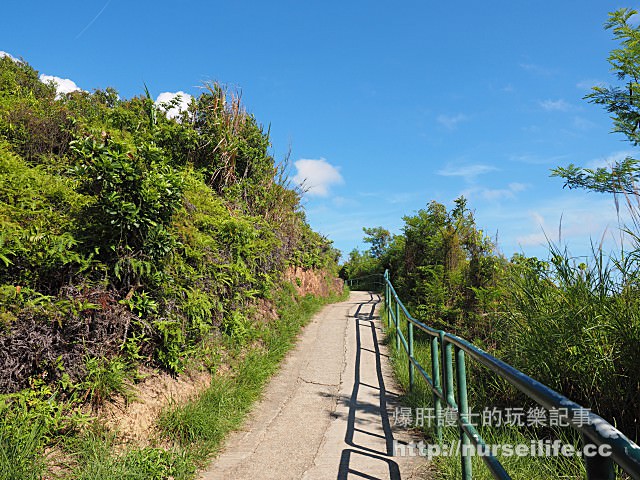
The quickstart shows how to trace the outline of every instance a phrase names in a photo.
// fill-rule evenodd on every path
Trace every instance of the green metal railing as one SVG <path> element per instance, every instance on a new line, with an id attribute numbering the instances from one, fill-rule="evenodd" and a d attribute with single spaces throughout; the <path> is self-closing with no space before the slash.
<path id="1" fill-rule="evenodd" d="M 482 448 L 487 452 L 486 443 L 471 422 L 467 394 L 467 383 L 465 362 L 467 357 L 493 372 L 508 382 L 548 411 L 556 410 L 564 415 L 563 420 L 580 433 L 585 445 L 607 446 L 612 455 L 584 457 L 588 480 L 615 479 L 614 462 L 633 479 L 640 479 L 640 447 L 604 419 L 465 340 L 452 334 L 429 327 L 411 316 L 398 296 L 386 270 L 383 277 L 385 306 L 388 322 L 393 322 L 395 329 L 395 342 L 398 350 L 401 344 L 408 358 L 410 388 L 414 387 L 416 371 L 427 383 L 433 393 L 434 412 L 436 419 L 442 418 L 443 405 L 456 412 L 456 422 L 459 428 L 461 444 L 460 450 L 463 480 L 472 479 L 471 457 L 468 453 L 469 444 Z M 415 327 L 430 336 L 431 358 L 430 375 L 414 356 L 414 331 Z M 495 478 L 504 479 L 511 478 L 497 458 L 491 455 L 482 455 L 483 460 Z M 442 442 L 442 422 L 436 421 L 436 438 Z M 402 321 L 406 321 L 407 337 L 402 331 Z"/>
<path id="2" fill-rule="evenodd" d="M 382 274 L 373 274 L 351 279 L 345 280 L 345 284 L 352 290 L 370 290 L 380 292 L 382 292 L 385 284 L 384 279 Z"/>

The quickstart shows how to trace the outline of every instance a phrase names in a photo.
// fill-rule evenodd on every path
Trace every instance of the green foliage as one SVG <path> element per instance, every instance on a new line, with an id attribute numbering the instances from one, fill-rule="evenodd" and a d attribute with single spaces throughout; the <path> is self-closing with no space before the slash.
<path id="1" fill-rule="evenodd" d="M 93 426 L 81 435 L 67 441 L 65 446 L 67 451 L 73 456 L 77 464 L 69 478 L 92 480 L 115 480 L 125 478 L 139 480 L 189 479 L 193 478 L 196 470 L 194 459 L 190 456 L 188 452 L 176 450 L 166 450 L 154 447 L 119 449 L 113 436 L 97 426 Z"/>
<path id="2" fill-rule="evenodd" d="M 250 332 L 250 327 L 247 320 L 241 312 L 233 311 L 224 317 L 221 327 L 222 327 L 222 331 L 238 343 L 244 343 L 246 340 Z"/>
<path id="3" fill-rule="evenodd" d="M 144 144 L 134 149 L 125 144 L 114 141 L 97 142 L 94 138 L 87 137 L 82 140 L 72 142 L 72 148 L 78 159 L 76 174 L 82 181 L 82 189 L 94 198 L 82 214 L 87 221 L 83 235 L 92 239 L 93 246 L 106 262 L 115 264 L 115 276 L 127 286 L 152 273 L 156 266 L 152 263 L 140 263 L 139 260 L 158 260 L 164 258 L 177 244 L 168 229 L 172 216 L 182 199 L 182 177 L 168 165 L 160 149 L 150 144 Z"/>
<path id="4" fill-rule="evenodd" d="M 347 278 L 357 278 L 391 269 L 393 282 L 398 292 L 413 310 L 417 317 L 438 326 L 472 338 L 484 337 L 487 323 L 491 319 L 482 313 L 496 300 L 501 267 L 505 260 L 493 254 L 494 245 L 476 226 L 473 214 L 468 210 L 464 196 L 454 201 L 454 207 L 449 212 L 443 204 L 433 202 L 413 216 L 404 217 L 405 224 L 402 235 L 391 236 L 383 227 L 365 228 L 365 241 L 372 244 L 372 249 L 361 254 L 354 250 L 343 268 L 343 275 Z"/>
<path id="5" fill-rule="evenodd" d="M 561 358 L 547 343 L 535 351 L 525 337 L 516 335 L 517 345 L 523 353 L 516 355 L 514 361 L 522 362 L 522 354 L 537 359 L 527 366 L 552 384 L 591 404 L 609 419 L 614 420 L 632 437 L 637 438 L 640 432 L 636 417 L 640 404 L 638 393 L 640 379 L 629 363 L 637 357 L 640 322 L 636 314 L 638 307 L 637 299 L 640 215 L 639 211 L 637 182 L 640 177 L 638 160 L 628 157 L 607 168 L 588 169 L 571 165 L 552 170 L 552 175 L 565 179 L 565 186 L 615 194 L 623 194 L 632 219 L 632 225 L 622 227 L 633 243 L 632 251 L 604 257 L 602 250 L 594 249 L 593 261 L 577 265 L 570 262 L 567 253 L 552 248 L 550 269 L 534 274 L 527 272 L 527 266 L 519 266 L 520 274 L 515 277 L 522 295 L 514 298 L 522 321 L 527 329 L 539 328 L 551 334 L 563 346 Z M 639 78 L 640 72 L 640 27 L 629 19 L 638 12 L 631 9 L 620 9 L 609 14 L 605 28 L 612 30 L 619 47 L 612 50 L 608 60 L 622 86 L 596 86 L 586 98 L 592 103 L 603 106 L 613 120 L 613 131 L 621 133 L 636 147 L 640 142 Z M 555 374 L 559 370 L 567 376 L 561 380 Z M 526 297 L 535 294 L 536 304 Z"/>
<path id="6" fill-rule="evenodd" d="M 564 187 L 569 187 L 570 189 L 581 188 L 602 193 L 622 193 L 632 195 L 637 194 L 636 183 L 640 177 L 640 170 L 637 160 L 628 157 L 623 160 L 615 163 L 608 168 L 602 167 L 593 169 L 578 167 L 573 164 L 571 164 L 566 167 L 558 167 L 552 170 L 552 176 L 559 177 L 565 179 Z"/>
<path id="7" fill-rule="evenodd" d="M 13 416 L 7 416 L 7 409 L 4 405 L 0 410 L 0 478 L 11 480 L 32 480 L 40 479 L 45 467 L 42 457 L 43 445 L 43 426 L 39 423 L 29 423 Z"/>
<path id="8" fill-rule="evenodd" d="M 161 365 L 173 373 L 180 373 L 183 368 L 183 360 L 185 353 L 185 338 L 183 329 L 181 323 L 175 320 L 160 320 L 154 323 L 161 341 L 156 352 L 157 358 Z"/>
<path id="9" fill-rule="evenodd" d="M 84 392 L 83 399 L 87 400 L 95 407 L 99 406 L 109 399 L 117 395 L 124 397 L 126 401 L 132 400 L 133 396 L 132 382 L 134 374 L 130 365 L 120 357 L 115 357 L 110 360 L 92 357 L 86 358 L 86 373 L 84 381 L 79 386 L 80 390 Z"/>
<path id="10" fill-rule="evenodd" d="M 640 257 L 636 251 L 621 253 L 619 257 L 605 255 L 601 250 L 594 248 L 592 261 L 575 262 L 567 252 L 550 245 L 550 259 L 546 261 L 515 255 L 509 262 L 494 253 L 492 244 L 477 227 L 463 200 L 459 199 L 451 212 L 434 202 L 414 216 L 405 218 L 404 235 L 393 240 L 379 258 L 354 251 L 345 267 L 347 273 L 379 272 L 390 267 L 391 277 L 398 293 L 415 317 L 434 327 L 461 335 L 536 379 L 600 414 L 634 438 L 638 436 L 637 412 L 640 405 L 640 376 L 634 364 L 640 353 L 640 303 L 638 294 Z M 515 394 L 491 379 L 484 370 L 471 370 L 472 383 L 484 385 L 475 392 L 480 405 L 508 404 Z"/>
<path id="11" fill-rule="evenodd" d="M 591 262 L 573 262 L 567 253 L 552 247 L 551 261 L 542 264 L 535 259 L 515 258 L 511 268 L 505 314 L 496 333 L 500 335 L 501 352 L 504 359 L 528 374 L 613 421 L 628 434 L 637 439 L 639 432 L 636 418 L 640 399 L 640 376 L 635 362 L 640 352 L 640 297 L 638 293 L 638 259 L 634 256 L 617 260 L 596 251 Z"/>
<path id="12" fill-rule="evenodd" d="M 71 410 L 86 402 L 95 408 L 114 395 L 129 398 L 136 365 L 143 362 L 178 374 L 207 339 L 219 339 L 222 345 L 241 353 L 269 328 L 248 319 L 258 299 L 273 299 L 281 287 L 285 269 L 291 266 L 337 271 L 338 253 L 328 240 L 310 229 L 300 206 L 300 192 L 288 182 L 285 164 L 277 165 L 270 153 L 269 135 L 239 101 L 219 85 L 209 85 L 180 117 L 172 120 L 165 115 L 166 106 L 156 106 L 150 93 L 122 100 L 114 89 L 56 95 L 55 86 L 40 82 L 38 72 L 24 62 L 0 57 L 0 341 L 8 350 L 0 360 L 1 392 L 12 392 L 5 430 L 0 432 L 0 467 L 38 477 L 41 465 L 35 462 L 53 437 L 71 431 L 79 421 Z M 155 448 L 115 453 L 107 437 L 98 431 L 82 445 L 67 445 L 78 459 L 77 478 L 184 478 L 194 463 Z M 264 339 L 281 354 L 298 323 L 288 320 L 274 328 L 287 340 Z M 36 399 L 18 391 L 30 384 Z M 8 428 L 19 442 L 8 445 Z M 22 475 L 0 469 L 0 476 Z M 63 425 L 61 418 L 76 419 Z"/>
<path id="13" fill-rule="evenodd" d="M 39 163 L 51 155 L 62 155 L 67 151 L 74 127 L 73 121 L 63 103 L 55 100 L 55 86 L 41 82 L 36 71 L 24 62 L 13 60 L 6 56 L 0 59 L 0 137 L 4 137 L 10 141 L 17 152 L 30 162 Z"/>
<path id="14" fill-rule="evenodd" d="M 512 478 L 539 480 L 543 479 L 554 480 L 560 478 L 585 478 L 584 462 L 578 457 L 559 457 L 505 455 L 499 454 L 498 459 Z M 394 340 L 388 343 L 394 373 L 404 393 L 401 397 L 402 405 L 417 409 L 434 409 L 433 393 L 425 381 L 417 374 L 413 389 L 409 391 L 409 373 L 407 357 L 403 347 L 396 349 Z M 536 435 L 541 434 L 545 439 L 558 438 L 565 444 L 572 444 L 578 449 L 580 445 L 579 439 L 567 432 L 556 428 L 543 432 L 537 432 L 509 425 L 483 427 L 480 422 L 475 422 L 481 436 L 487 445 L 508 445 L 529 444 Z M 470 408 L 476 415 L 485 406 L 496 407 L 503 397 L 510 395 L 515 396 L 515 389 L 509 389 L 507 382 L 497 382 L 501 389 L 483 388 L 485 383 L 496 383 L 496 377 L 486 376 L 478 376 L 479 369 L 475 369 L 473 362 L 467 361 L 467 373 L 470 379 L 468 383 Z M 461 478 L 461 464 L 459 455 L 441 455 L 434 457 L 432 466 L 438 478 Z M 420 359 L 422 365 L 431 365 L 431 339 L 418 336 L 414 342 L 414 357 Z M 481 457 L 475 455 L 472 459 L 473 478 L 489 480 L 494 478 Z M 443 445 L 449 445 L 459 440 L 459 430 L 457 426 L 443 426 Z M 433 442 L 436 437 L 434 422 L 425 421 L 421 429 L 425 436 Z M 390 324 L 386 330 L 387 338 L 392 338 L 395 333 L 394 325 Z M 523 403 L 511 402 L 508 408 L 515 406 L 522 409 Z M 381 309 L 383 326 L 387 321 L 383 308 Z M 402 332 L 407 335 L 405 326 Z"/>
<path id="15" fill-rule="evenodd" d="M 389 242 L 391 239 L 391 235 L 389 231 L 381 227 L 370 228 L 364 227 L 363 230 L 366 235 L 364 239 L 364 243 L 370 243 L 371 247 L 369 251 L 374 258 L 380 258 L 384 254 L 388 247 Z"/>
<path id="16" fill-rule="evenodd" d="M 75 228 L 75 217 L 87 198 L 74 191 L 74 184 L 69 179 L 48 173 L 42 166 L 31 167 L 26 162 L 9 151 L 9 146 L 0 140 L 0 244 L 0 259 L 4 266 L 0 271 L 0 284 L 29 285 L 47 291 L 55 290 L 74 273 L 89 268 L 92 261 L 90 256 L 86 256 L 77 251 L 78 242 L 72 232 Z"/>
<path id="17" fill-rule="evenodd" d="M 0 396 L 0 478 L 13 479 L 40 479 L 45 467 L 44 448 L 55 438 L 70 434 L 86 421 L 86 416 L 80 413 L 74 403 L 61 400 L 60 392 L 52 386 L 46 384 L 41 380 L 33 380 L 31 388 L 15 394 Z"/>

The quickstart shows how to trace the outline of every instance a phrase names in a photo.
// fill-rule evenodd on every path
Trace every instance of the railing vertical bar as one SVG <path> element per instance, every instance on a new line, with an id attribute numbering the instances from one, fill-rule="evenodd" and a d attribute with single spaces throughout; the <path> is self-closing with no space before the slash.
<path id="1" fill-rule="evenodd" d="M 431 355 L 432 375 L 433 385 L 436 390 L 442 391 L 440 371 L 439 352 L 438 343 L 440 338 L 436 337 L 432 337 L 431 342 Z M 433 396 L 435 420 L 435 431 L 437 440 L 440 444 L 442 441 L 442 424 L 443 426 L 442 407 L 440 398 L 435 392 Z"/>
<path id="2" fill-rule="evenodd" d="M 443 351 L 443 367 L 445 395 L 448 405 L 452 407 L 455 403 L 453 384 L 452 350 L 453 346 L 447 342 L 443 332 L 440 334 L 441 340 L 441 347 Z"/>
<path id="3" fill-rule="evenodd" d="M 399 300 L 396 296 L 395 301 L 395 318 L 396 340 L 396 350 L 398 350 L 399 352 L 400 346 L 400 324 L 399 313 L 400 311 Z"/>
<path id="4" fill-rule="evenodd" d="M 412 360 L 414 357 L 414 326 L 408 317 L 407 319 L 408 331 L 408 353 L 409 357 L 408 361 L 409 375 L 409 382 L 410 390 L 413 390 L 414 384 L 414 365 Z"/>
<path id="5" fill-rule="evenodd" d="M 590 456 L 585 455 L 584 458 L 587 476 L 587 480 L 615 480 L 615 475 L 614 466 L 611 457 L 604 457 L 600 455 Z M 583 443 L 584 445 L 592 443 L 585 435 L 582 435 Z"/>
<path id="6" fill-rule="evenodd" d="M 458 410 L 461 418 L 467 422 L 469 421 L 469 411 L 467 393 L 466 368 L 465 363 L 465 355 L 463 350 L 456 346 L 455 348 L 456 366 L 456 382 L 457 390 Z M 470 443 L 470 439 L 460 426 L 460 432 L 461 448 L 460 452 L 461 456 L 462 476 L 462 480 L 472 480 L 472 471 L 471 456 L 467 455 Z"/>
<path id="7" fill-rule="evenodd" d="M 390 289 L 390 285 L 388 281 L 389 272 L 386 270 L 384 275 L 385 281 L 385 294 L 384 292 L 385 300 L 385 310 L 387 321 L 387 327 L 389 327 L 390 323 Z"/>

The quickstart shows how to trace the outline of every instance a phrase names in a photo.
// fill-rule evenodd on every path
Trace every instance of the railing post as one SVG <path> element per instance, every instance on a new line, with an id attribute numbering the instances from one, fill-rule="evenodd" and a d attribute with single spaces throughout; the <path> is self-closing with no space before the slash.
<path id="1" fill-rule="evenodd" d="M 399 303 L 399 299 L 396 297 L 394 297 L 395 303 L 395 318 L 396 340 L 396 350 L 398 350 L 399 352 L 400 346 L 400 334 L 399 330 L 400 326 L 399 312 L 400 310 Z"/>
<path id="2" fill-rule="evenodd" d="M 469 411 L 467 395 L 466 371 L 464 351 L 457 346 L 455 347 L 456 365 L 456 382 L 457 390 L 458 410 L 461 418 L 468 422 L 469 420 Z M 469 448 L 470 440 L 464 430 L 460 426 L 461 456 L 462 480 L 472 480 L 472 475 L 471 456 L 465 454 Z"/>
<path id="3" fill-rule="evenodd" d="M 385 270 L 384 276 L 385 294 L 385 305 L 387 321 L 387 327 L 389 327 L 390 323 L 390 289 L 388 281 L 389 274 L 388 270 Z"/>
<path id="4" fill-rule="evenodd" d="M 409 372 L 409 386 L 410 390 L 413 390 L 414 382 L 414 366 L 413 362 L 414 352 L 414 325 L 407 316 L 408 336 L 408 348 L 409 362 L 408 366 Z"/>
<path id="5" fill-rule="evenodd" d="M 431 340 L 431 354 L 432 376 L 434 389 L 442 393 L 440 372 L 439 351 L 438 344 L 439 338 L 434 336 Z M 433 396 L 435 420 L 436 424 L 435 429 L 436 436 L 438 443 L 442 443 L 442 427 L 443 421 L 441 399 L 435 392 Z"/>
<path id="6" fill-rule="evenodd" d="M 591 456 L 586 456 L 585 454 L 584 458 L 587 476 L 587 480 L 613 480 L 616 478 L 613 464 L 611 457 L 604 457 L 599 455 Z M 582 435 L 583 445 L 591 443 L 593 442 L 584 435 Z"/>
<path id="7" fill-rule="evenodd" d="M 443 331 L 440 334 L 443 359 L 444 388 L 444 392 L 447 402 L 445 408 L 452 408 L 451 405 L 455 404 L 453 381 L 452 349 L 452 345 L 447 342 Z"/>

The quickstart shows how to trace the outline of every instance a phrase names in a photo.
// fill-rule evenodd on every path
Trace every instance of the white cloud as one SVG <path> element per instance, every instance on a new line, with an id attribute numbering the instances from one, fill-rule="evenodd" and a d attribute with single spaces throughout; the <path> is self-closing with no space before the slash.
<path id="1" fill-rule="evenodd" d="M 437 171 L 437 174 L 444 176 L 458 176 L 463 177 L 467 180 L 471 180 L 477 176 L 498 170 L 495 166 L 481 164 L 465 165 L 452 165 L 450 164 L 443 168 Z"/>
<path id="2" fill-rule="evenodd" d="M 538 155 L 534 154 L 524 153 L 526 154 L 516 154 L 509 156 L 509 159 L 516 162 L 524 163 L 528 164 L 537 165 L 553 164 L 555 165 L 566 160 L 566 159 L 570 158 L 569 155 L 559 155 L 548 157 Z"/>
<path id="3" fill-rule="evenodd" d="M 625 222 L 628 216 L 624 211 L 617 212 L 613 200 L 604 198 L 596 199 L 586 194 L 576 194 L 572 191 L 573 195 L 550 198 L 536 206 L 534 210 L 530 211 L 528 225 L 523 228 L 524 232 L 516 236 L 516 242 L 522 246 L 537 246 L 546 245 L 549 240 L 555 243 L 567 243 L 570 250 L 576 248 L 583 254 L 587 254 L 589 249 L 589 242 L 593 241 L 596 245 L 603 241 L 610 248 L 617 243 L 619 246 L 622 233 L 619 228 L 620 221 Z"/>
<path id="4" fill-rule="evenodd" d="M 447 129 L 452 130 L 456 128 L 459 123 L 463 122 L 468 120 L 468 116 L 460 113 L 461 114 L 451 115 L 442 114 L 437 117 L 437 122 L 442 125 Z"/>
<path id="5" fill-rule="evenodd" d="M 19 60 L 7 52 L 3 51 L 0 51 L 0 58 L 7 57 L 9 57 L 12 61 L 17 62 L 19 62 Z"/>
<path id="6" fill-rule="evenodd" d="M 587 163 L 587 168 L 595 169 L 596 168 L 603 168 L 610 167 L 623 160 L 628 157 L 632 157 L 636 156 L 638 152 L 628 151 L 619 151 L 611 154 L 605 158 L 594 159 Z"/>
<path id="7" fill-rule="evenodd" d="M 556 73 L 555 71 L 546 67 L 537 64 L 527 63 L 520 63 L 519 66 L 523 69 L 527 71 L 536 75 L 545 76 L 550 76 Z"/>
<path id="8" fill-rule="evenodd" d="M 293 181 L 301 185 L 309 195 L 321 196 L 324 197 L 328 195 L 330 186 L 344 183 L 344 179 L 340 173 L 338 168 L 328 163 L 323 157 L 319 159 L 301 159 L 294 162 L 297 172 L 293 179 Z"/>
<path id="9" fill-rule="evenodd" d="M 55 83 L 57 96 L 75 91 L 79 91 L 81 90 L 72 80 L 49 75 L 41 74 L 39 78 L 41 82 L 46 83 L 54 82 Z"/>
<path id="10" fill-rule="evenodd" d="M 589 130 L 595 127 L 596 125 L 595 123 L 583 117 L 579 116 L 575 116 L 573 119 L 573 125 L 576 129 L 583 130 Z"/>
<path id="11" fill-rule="evenodd" d="M 337 196 L 332 199 L 333 205 L 339 208 L 348 208 L 359 207 L 360 203 L 356 200 L 352 198 L 348 198 L 341 196 Z"/>
<path id="12" fill-rule="evenodd" d="M 186 111 L 193 97 L 189 94 L 182 91 L 176 92 L 164 92 L 159 94 L 155 102 L 156 106 L 161 106 L 161 104 L 165 104 L 172 101 L 177 97 L 180 96 L 179 104 L 170 108 L 166 110 L 166 114 L 168 118 L 174 118 L 178 116 L 181 111 Z"/>
<path id="13" fill-rule="evenodd" d="M 581 90 L 590 91 L 594 87 L 599 86 L 597 87 L 602 87 L 606 85 L 605 82 L 597 80 L 591 79 L 584 79 L 586 80 L 582 80 L 576 84 L 576 87 Z"/>
<path id="14" fill-rule="evenodd" d="M 547 99 L 547 100 L 542 101 L 538 103 L 544 110 L 549 111 L 560 111 L 564 112 L 568 111 L 571 107 L 569 103 L 562 99 L 554 100 Z"/>
<path id="15" fill-rule="evenodd" d="M 484 200 L 494 201 L 506 199 L 516 199 L 516 193 L 526 190 L 529 187 L 523 183 L 513 182 L 503 189 L 479 189 L 478 193 Z"/>

